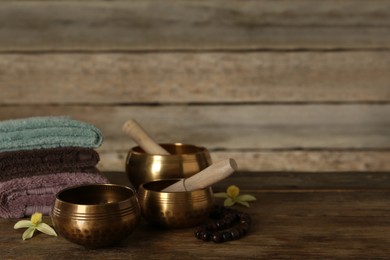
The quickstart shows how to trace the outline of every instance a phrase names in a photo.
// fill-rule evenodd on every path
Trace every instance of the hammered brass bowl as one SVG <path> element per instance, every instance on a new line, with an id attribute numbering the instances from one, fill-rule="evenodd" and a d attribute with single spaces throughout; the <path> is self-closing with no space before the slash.
<path id="1" fill-rule="evenodd" d="M 73 187 L 60 191 L 57 195 L 52 211 L 51 217 L 54 226 L 59 235 L 71 242 L 88 247 L 99 247 L 108 246 L 118 242 L 131 234 L 139 222 L 141 214 L 137 196 L 135 190 L 125 186 L 110 184 L 92 184 Z"/>
<path id="2" fill-rule="evenodd" d="M 171 154 L 169 155 L 161 155 L 147 154 L 138 146 L 132 148 L 128 153 L 126 161 L 126 171 L 128 178 L 134 187 L 138 190 L 139 185 L 150 181 L 177 178 L 187 178 L 211 165 L 211 158 L 208 150 L 204 147 L 187 144 L 176 143 L 172 144 L 159 144 Z"/>
<path id="3" fill-rule="evenodd" d="M 153 225 L 165 228 L 183 228 L 195 226 L 205 221 L 208 217 L 214 202 L 212 189 L 210 187 L 193 191 L 181 192 L 162 192 L 161 190 L 181 179 L 171 179 L 169 180 L 162 180 L 150 182 L 140 185 L 138 192 L 138 197 L 141 209 L 142 215 L 146 221 Z"/>

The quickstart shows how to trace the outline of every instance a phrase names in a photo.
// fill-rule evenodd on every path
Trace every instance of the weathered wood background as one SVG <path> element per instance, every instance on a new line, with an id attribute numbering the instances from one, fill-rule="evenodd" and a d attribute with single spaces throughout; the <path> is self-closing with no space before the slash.
<path id="1" fill-rule="evenodd" d="M 0 120 L 40 115 L 68 115 L 91 123 L 101 128 L 105 136 L 105 142 L 99 150 L 101 157 L 101 170 L 123 171 L 127 150 L 135 144 L 121 132 L 121 125 L 129 118 L 137 119 L 159 142 L 181 142 L 202 145 L 209 149 L 214 160 L 230 157 L 235 157 L 242 171 L 390 171 L 390 2 L 386 0 L 303 0 L 289 1 L 243 0 L 205 1 L 185 0 L 151 1 L 82 1 L 6 1 L 0 0 Z"/>

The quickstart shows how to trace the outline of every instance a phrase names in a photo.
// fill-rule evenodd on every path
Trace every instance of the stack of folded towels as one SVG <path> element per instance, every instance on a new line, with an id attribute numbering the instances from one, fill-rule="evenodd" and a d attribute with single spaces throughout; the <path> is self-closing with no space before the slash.
<path id="1" fill-rule="evenodd" d="M 93 149 L 100 146 L 104 140 L 100 130 L 92 125 L 65 117 L 31 117 L 31 118 L 0 121 L 0 218 L 19 218 L 32 215 L 36 212 L 40 212 L 47 216 L 50 212 L 57 192 L 68 187 L 85 184 L 104 183 L 108 182 L 106 178 L 100 174 L 96 167 L 99 160 L 99 154 Z"/>

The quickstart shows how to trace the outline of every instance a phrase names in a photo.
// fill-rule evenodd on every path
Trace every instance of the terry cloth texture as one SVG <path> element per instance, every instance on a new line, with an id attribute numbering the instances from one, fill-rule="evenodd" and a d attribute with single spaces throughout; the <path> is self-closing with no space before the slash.
<path id="1" fill-rule="evenodd" d="M 71 119 L 67 117 L 53 117 L 33 117 L 21 119 L 8 120 L 0 122 L 0 152 L 7 151 L 26 150 L 46 148 L 67 147 L 74 147 L 97 148 L 103 143 L 103 137 L 101 131 L 96 127 L 90 124 L 76 120 Z"/>
<path id="2" fill-rule="evenodd" d="M 20 178 L 12 179 L 5 182 L 0 182 L 0 217 L 5 218 L 21 218 L 27 216 L 29 216 L 38 211 L 45 215 L 49 215 L 55 200 L 56 194 L 61 190 L 73 186 L 85 184 L 108 183 L 108 180 L 100 174 L 88 173 L 56 173 L 58 174 L 53 174 Z"/>
<path id="3" fill-rule="evenodd" d="M 0 152 L 0 181 L 5 181 L 14 178 L 26 177 L 34 175 L 39 175 L 63 172 L 97 172 L 96 165 L 99 161 L 99 154 L 94 150 L 90 148 L 72 147 L 60 147 L 62 148 L 39 149 L 4 152 Z"/>

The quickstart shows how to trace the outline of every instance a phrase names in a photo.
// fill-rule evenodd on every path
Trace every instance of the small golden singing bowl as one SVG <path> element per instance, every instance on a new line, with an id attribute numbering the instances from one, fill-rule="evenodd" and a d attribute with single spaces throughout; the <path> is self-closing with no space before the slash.
<path id="1" fill-rule="evenodd" d="M 138 192 L 138 196 L 142 214 L 145 220 L 154 225 L 167 228 L 183 228 L 195 226 L 205 221 L 208 217 L 214 202 L 213 193 L 211 187 L 206 188 L 193 191 L 179 192 L 162 192 L 161 190 L 181 179 L 171 179 L 169 180 L 162 180 L 150 182 L 140 185 Z"/>
<path id="2" fill-rule="evenodd" d="M 116 243 L 130 235 L 139 222 L 141 214 L 140 208 L 135 190 L 125 186 L 109 184 L 94 184 L 90 185 L 84 185 L 65 189 L 59 192 L 56 197 L 52 212 L 52 222 L 58 234 L 71 242 L 88 247 L 101 247 L 110 245 Z"/>
<path id="3" fill-rule="evenodd" d="M 159 144 L 171 154 L 167 155 L 157 155 L 145 153 L 141 147 L 137 146 L 132 148 L 128 153 L 126 161 L 126 171 L 128 178 L 134 187 L 138 190 L 139 185 L 150 181 L 177 178 L 187 178 L 211 165 L 211 158 L 208 150 L 204 147 L 187 144 L 176 143 L 172 144 Z"/>

